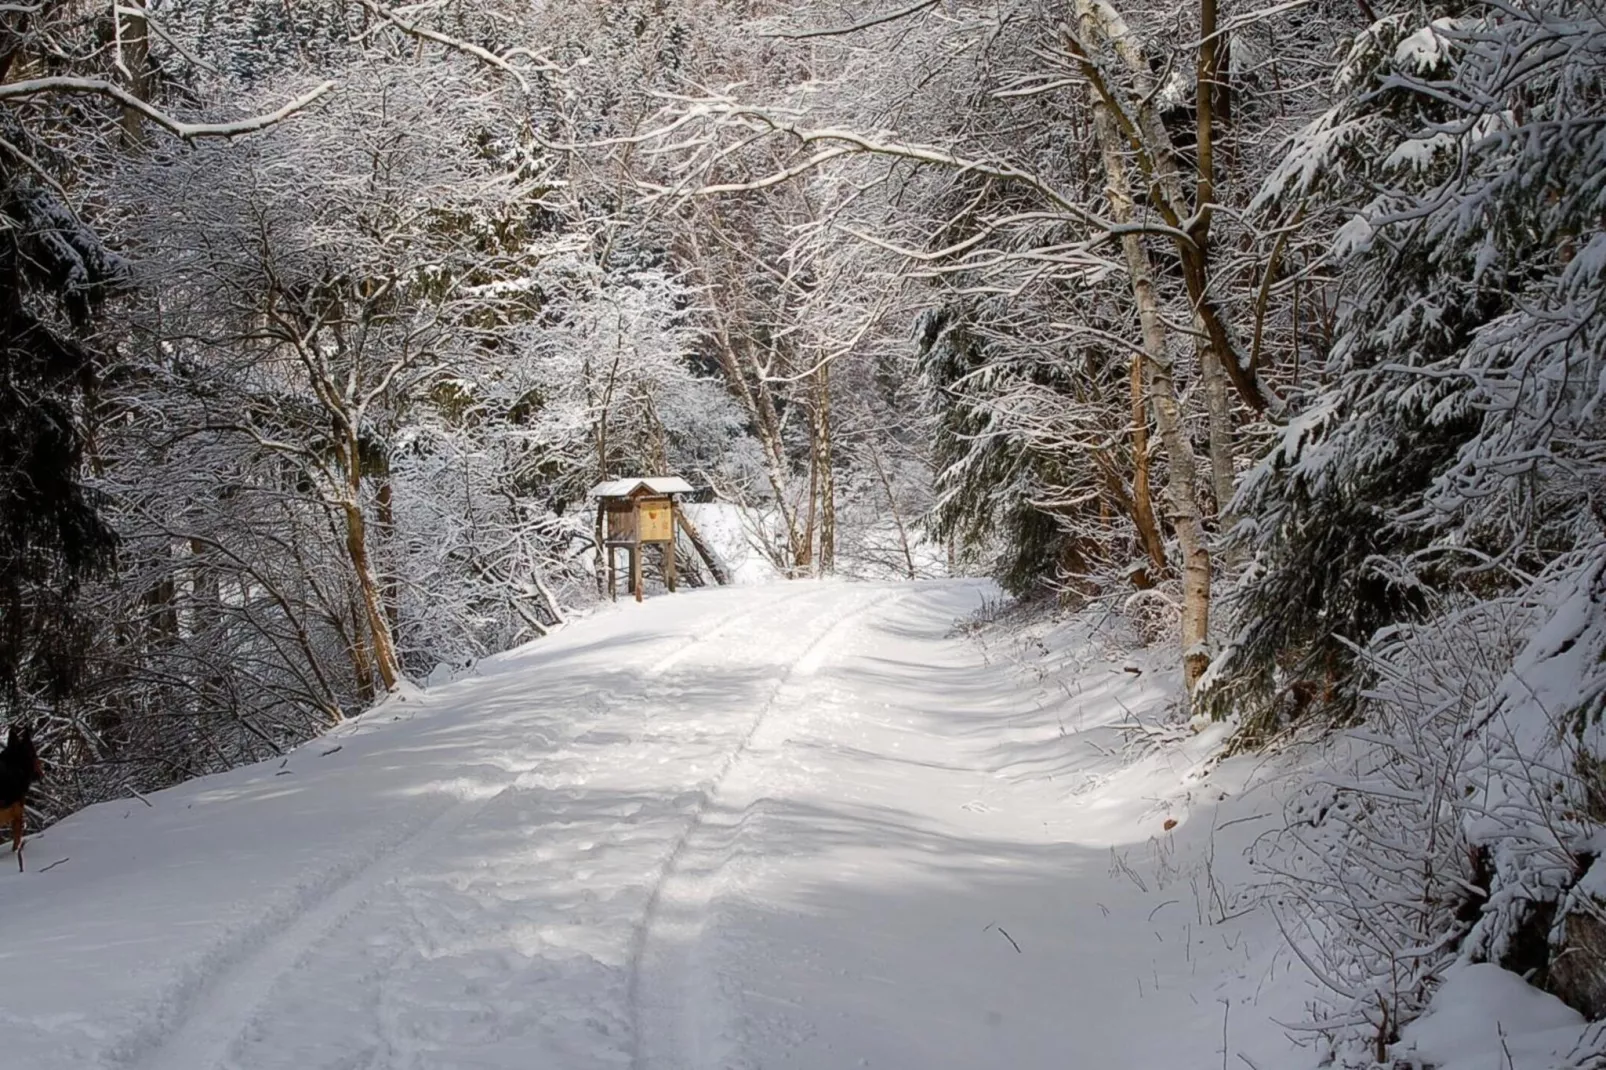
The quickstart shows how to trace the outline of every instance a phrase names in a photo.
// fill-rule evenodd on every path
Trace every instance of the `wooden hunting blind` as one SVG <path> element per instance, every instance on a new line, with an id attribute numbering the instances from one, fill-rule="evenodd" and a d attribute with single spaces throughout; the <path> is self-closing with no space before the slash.
<path id="1" fill-rule="evenodd" d="M 694 488 L 680 477 L 636 477 L 605 481 L 592 488 L 590 495 L 598 499 L 598 525 L 607 562 L 607 581 L 610 597 L 616 599 L 616 550 L 623 547 L 629 554 L 630 588 L 638 602 L 643 598 L 641 547 L 650 544 L 662 545 L 664 555 L 664 578 L 671 593 L 677 589 L 675 550 L 676 529 L 686 527 L 675 496 L 694 492 Z"/>

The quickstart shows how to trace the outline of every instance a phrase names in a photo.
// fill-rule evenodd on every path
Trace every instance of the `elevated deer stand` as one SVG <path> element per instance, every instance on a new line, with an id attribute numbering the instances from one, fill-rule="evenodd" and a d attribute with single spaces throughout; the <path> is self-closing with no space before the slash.
<path id="1" fill-rule="evenodd" d="M 693 492 L 691 485 L 679 477 L 650 477 L 613 480 L 599 484 L 590 493 L 599 500 L 598 524 L 603 534 L 603 545 L 607 563 L 607 584 L 610 597 L 616 601 L 616 550 L 623 548 L 629 553 L 630 589 L 638 602 L 643 599 L 642 548 L 645 544 L 658 544 L 664 547 L 664 576 L 670 592 L 677 590 L 675 532 L 681 521 L 675 495 Z"/>

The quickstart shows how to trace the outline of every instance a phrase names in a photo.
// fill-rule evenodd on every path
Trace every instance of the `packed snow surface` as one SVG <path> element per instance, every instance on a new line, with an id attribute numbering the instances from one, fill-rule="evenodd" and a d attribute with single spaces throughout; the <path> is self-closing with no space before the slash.
<path id="1" fill-rule="evenodd" d="M 28 873 L 0 872 L 0 1060 L 6 1070 L 286 1068 L 819 1068 L 1194 1068 L 1310 1065 L 1274 1019 L 1293 1022 L 1314 991 L 1261 912 L 1239 905 L 1243 848 L 1278 812 L 1250 763 L 1205 764 L 1216 739 L 1155 724 L 1175 686 L 1164 654 L 1132 660 L 1093 625 L 1067 640 L 1076 674 L 1038 678 L 953 627 L 994 592 L 980 583 L 893 584 L 804 583 L 701 591 L 613 607 L 432 691 L 402 694 L 278 760 L 82 812 L 30 840 Z"/>

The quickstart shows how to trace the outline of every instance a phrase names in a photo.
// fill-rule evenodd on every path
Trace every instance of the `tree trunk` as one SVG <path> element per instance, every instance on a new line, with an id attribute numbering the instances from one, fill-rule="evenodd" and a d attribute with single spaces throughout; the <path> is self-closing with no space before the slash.
<path id="1" fill-rule="evenodd" d="M 1197 462 L 1185 428 L 1174 382 L 1174 369 L 1146 248 L 1140 235 L 1128 232 L 1122 236 L 1122 246 L 1139 315 L 1149 390 L 1168 463 L 1165 491 L 1170 520 L 1181 550 L 1184 598 L 1181 641 L 1185 685 L 1190 696 L 1208 665 L 1211 562 L 1195 488 Z M 1095 130 L 1108 180 L 1112 219 L 1118 224 L 1132 222 L 1134 212 L 1121 139 L 1108 107 L 1096 96 L 1093 102 Z"/>
<path id="2" fill-rule="evenodd" d="M 381 594 L 388 626 L 393 637 L 400 629 L 400 582 L 397 572 L 397 556 L 394 514 L 393 489 L 387 459 L 381 463 L 380 470 L 376 474 L 379 482 L 376 494 L 377 520 L 383 548 L 390 552 L 381 554 L 381 558 L 389 557 L 388 567 L 384 568 L 381 583 Z"/>
<path id="3" fill-rule="evenodd" d="M 117 37 L 116 62 L 131 94 L 141 100 L 149 100 L 149 33 L 146 13 L 142 3 L 119 3 L 114 6 L 115 30 Z M 122 107 L 121 119 L 124 143 L 131 146 L 142 143 L 143 115 L 133 107 Z"/>
<path id="4" fill-rule="evenodd" d="M 834 491 L 833 453 L 829 364 L 821 365 L 816 375 L 813 410 L 813 434 L 820 506 L 819 521 L 819 551 L 817 573 L 822 575 L 834 572 L 836 523 Z"/>
<path id="5" fill-rule="evenodd" d="M 349 499 L 341 504 L 345 524 L 346 550 L 356 578 L 361 607 L 365 617 L 374 667 L 386 691 L 394 691 L 402 678 L 393 638 L 385 613 L 379 584 L 375 576 L 366 546 L 366 524 L 360 508 L 355 500 Z"/>
<path id="6" fill-rule="evenodd" d="M 386 691 L 394 691 L 402 678 L 392 632 L 385 610 L 383 594 L 370 557 L 367 544 L 367 524 L 361 508 L 362 463 L 360 449 L 355 433 L 349 430 L 337 453 L 345 483 L 339 505 L 344 527 L 344 542 L 356 585 L 363 621 L 354 622 L 354 635 L 363 633 L 362 622 L 367 625 L 369 655 Z"/>
<path id="7" fill-rule="evenodd" d="M 806 515 L 801 528 L 801 541 L 795 547 L 793 576 L 813 574 L 813 555 L 820 474 L 820 458 L 811 417 L 809 464 L 809 483 Z"/>
<path id="8" fill-rule="evenodd" d="M 1201 373 L 1207 410 L 1211 479 L 1217 525 L 1223 529 L 1227 526 L 1226 514 L 1235 489 L 1235 462 L 1231 404 L 1224 370 L 1212 347 L 1200 345 L 1199 350 Z"/>
<path id="9" fill-rule="evenodd" d="M 356 588 L 354 584 L 347 588 L 351 629 L 348 644 L 348 650 L 359 701 L 365 706 L 375 698 L 374 673 L 367 629 L 364 625 L 363 615 L 356 593 Z"/>
<path id="10" fill-rule="evenodd" d="M 1200 0 L 1200 35 L 1196 72 L 1196 210 L 1191 231 L 1197 251 L 1202 279 L 1208 280 L 1209 231 L 1214 205 L 1215 145 L 1214 117 L 1216 100 L 1226 100 L 1220 75 L 1217 0 Z M 1234 485 L 1233 429 L 1224 362 L 1239 360 L 1235 346 L 1217 346 L 1212 335 L 1211 344 L 1200 346 L 1201 373 L 1207 406 L 1212 485 L 1217 524 L 1225 527 L 1225 515 L 1232 497 Z"/>
<path id="11" fill-rule="evenodd" d="M 1130 376 L 1133 462 L 1134 470 L 1132 489 L 1132 514 L 1141 543 L 1155 570 L 1155 581 L 1162 576 L 1167 566 L 1163 535 L 1154 511 L 1151 484 L 1148 431 L 1148 407 L 1144 383 L 1144 356 L 1134 356 Z"/>
<path id="12" fill-rule="evenodd" d="M 874 442 L 867 444 L 866 450 L 881 484 L 887 500 L 889 514 L 895 525 L 899 537 L 900 547 L 905 563 L 907 576 L 910 580 L 917 578 L 917 569 L 912 554 L 906 523 L 899 508 L 890 480 L 886 472 Z"/>

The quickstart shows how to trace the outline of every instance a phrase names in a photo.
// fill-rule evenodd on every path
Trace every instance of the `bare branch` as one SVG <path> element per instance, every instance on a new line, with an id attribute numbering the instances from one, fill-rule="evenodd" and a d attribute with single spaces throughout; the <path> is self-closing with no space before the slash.
<path id="1" fill-rule="evenodd" d="M 335 88 L 335 82 L 325 82 L 273 112 L 236 121 L 217 123 L 187 123 L 139 98 L 122 87 L 102 79 L 57 76 L 25 80 L 0 86 L 0 101 L 56 94 L 103 96 L 136 111 L 176 136 L 187 140 L 205 138 L 231 138 L 257 132 L 280 122 L 303 110 Z"/>
<path id="2" fill-rule="evenodd" d="M 942 0 L 919 0 L 919 2 L 883 15 L 877 16 L 846 26 L 813 30 L 780 32 L 760 35 L 766 37 L 799 40 L 831 36 L 848 35 L 915 15 L 937 5 Z"/>

